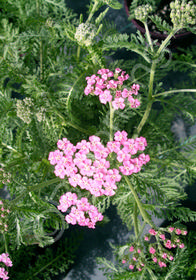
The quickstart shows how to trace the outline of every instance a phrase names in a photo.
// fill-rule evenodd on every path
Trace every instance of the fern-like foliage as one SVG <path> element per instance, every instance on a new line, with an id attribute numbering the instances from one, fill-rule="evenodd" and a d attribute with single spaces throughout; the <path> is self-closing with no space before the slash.
<path id="1" fill-rule="evenodd" d="M 9 276 L 17 280 L 22 278 L 31 280 L 32 279 L 45 279 L 49 280 L 53 279 L 60 273 L 66 274 L 70 268 L 74 261 L 75 257 L 75 252 L 79 244 L 80 237 L 73 233 L 72 237 L 65 238 L 55 244 L 55 246 L 48 247 L 43 249 L 36 246 L 37 245 L 32 245 L 28 247 L 22 245 L 19 250 L 12 252 L 12 259 L 16 266 L 9 271 Z"/>
<path id="2" fill-rule="evenodd" d="M 162 18 L 157 15 L 154 15 L 149 17 L 154 24 L 155 24 L 158 29 L 159 30 L 163 32 L 164 31 L 169 32 L 167 33 L 171 32 L 172 29 L 170 25 L 164 20 L 162 20 Z"/>

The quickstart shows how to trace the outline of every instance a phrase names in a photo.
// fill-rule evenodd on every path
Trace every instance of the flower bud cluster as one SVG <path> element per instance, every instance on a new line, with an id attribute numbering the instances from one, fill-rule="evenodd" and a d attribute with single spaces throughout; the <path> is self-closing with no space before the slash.
<path id="1" fill-rule="evenodd" d="M 41 110 L 36 113 L 37 121 L 40 122 L 44 121 L 46 116 L 45 115 L 46 109 L 42 107 L 39 109 Z"/>
<path id="2" fill-rule="evenodd" d="M 124 264 L 128 264 L 129 269 L 133 270 L 136 269 L 140 272 L 145 265 L 145 260 L 143 252 L 144 251 L 143 246 L 142 248 L 140 244 L 140 246 L 136 244 L 132 244 L 129 249 L 127 254 L 126 254 L 122 260 L 123 265 Z"/>
<path id="3" fill-rule="evenodd" d="M 43 107 L 39 108 L 41 109 L 35 107 L 35 105 L 32 99 L 30 98 L 26 98 L 22 100 L 17 100 L 16 106 L 17 112 L 17 116 L 26 123 L 29 124 L 31 123 L 33 115 L 35 114 L 36 117 L 38 122 L 41 122 L 45 120 L 46 114 L 45 116 L 46 109 Z"/>
<path id="4" fill-rule="evenodd" d="M 68 208 L 71 207 L 71 211 L 70 212 L 65 218 L 66 222 L 71 224 L 74 225 L 77 223 L 81 226 L 86 226 L 90 228 L 95 228 L 95 225 L 97 221 L 101 221 L 103 218 L 103 216 L 97 209 L 94 205 L 90 205 L 87 198 L 83 197 L 79 200 L 78 201 L 77 196 L 75 193 L 67 192 L 61 196 L 59 201 L 60 203 L 57 208 L 61 211 L 63 212 L 67 212 Z"/>
<path id="5" fill-rule="evenodd" d="M 100 69 L 97 73 L 97 77 L 94 73 L 91 77 L 86 77 L 87 85 L 84 91 L 85 95 L 89 95 L 90 94 L 98 96 L 101 103 L 104 104 L 111 102 L 114 109 L 116 110 L 125 108 L 125 101 L 127 100 L 131 108 L 136 108 L 140 105 L 140 101 L 138 99 L 134 99 L 132 95 L 137 95 L 140 87 L 138 84 L 133 84 L 130 90 L 126 89 L 127 88 L 122 88 L 123 84 L 130 76 L 124 71 L 118 68 L 116 68 L 114 73 L 108 69 Z"/>
<path id="6" fill-rule="evenodd" d="M 170 5 L 171 10 L 170 17 L 173 24 L 174 28 L 180 28 L 178 29 L 185 28 L 189 25 L 195 25 L 196 23 L 196 5 L 194 5 L 193 1 L 189 1 L 187 4 L 184 0 L 181 1 L 179 0 L 175 0 L 175 2 L 171 2 Z"/>
<path id="7" fill-rule="evenodd" d="M 93 40 L 96 35 L 97 31 L 96 26 L 92 24 L 88 23 L 81 23 L 76 29 L 75 38 L 78 42 L 80 45 L 89 46 L 93 44 Z"/>
<path id="8" fill-rule="evenodd" d="M 62 138 L 64 139 L 57 142 L 58 150 L 50 153 L 48 158 L 51 164 L 55 166 L 55 175 L 63 179 L 67 176 L 70 184 L 74 187 L 78 186 L 82 189 L 86 189 L 93 195 L 97 197 L 102 195 L 111 196 L 115 194 L 115 189 L 117 189 L 116 182 L 120 182 L 121 178 L 120 172 L 124 175 L 130 175 L 139 172 L 142 166 L 150 160 L 149 156 L 142 153 L 137 157 L 134 157 L 138 151 L 143 151 L 147 145 L 146 139 L 143 136 L 135 139 L 128 139 L 126 131 L 117 131 L 114 136 L 114 141 L 109 141 L 106 147 L 102 144 L 99 137 L 95 136 L 89 136 L 89 142 L 83 140 L 74 146 L 67 138 Z M 110 162 L 108 157 L 111 153 L 114 159 L 117 168 L 110 168 Z"/>
<path id="9" fill-rule="evenodd" d="M 154 229 L 150 229 L 148 234 L 144 236 L 145 243 L 143 245 L 134 243 L 127 249 L 125 249 L 123 258 L 122 259 L 122 263 L 128 266 L 131 270 L 137 269 L 135 270 L 141 271 L 144 266 L 148 260 L 148 255 L 147 258 L 145 252 L 149 252 L 151 256 L 153 263 L 158 264 L 160 268 L 167 267 L 167 263 L 174 259 L 172 251 L 167 250 L 178 247 L 180 248 L 184 248 L 184 245 L 180 239 L 178 235 L 187 235 L 187 231 L 181 228 L 172 226 L 165 229 L 156 230 Z M 151 238 L 155 238 L 156 241 L 153 240 L 153 244 Z"/>
<path id="10" fill-rule="evenodd" d="M 6 172 L 3 168 L 0 168 L 0 182 L 5 185 L 6 183 L 10 183 L 10 177 L 11 177 L 10 173 Z"/>
<path id="11" fill-rule="evenodd" d="M 148 4 L 145 5 L 139 6 L 135 9 L 134 13 L 135 15 L 135 17 L 136 19 L 142 22 L 146 22 L 147 19 L 149 14 L 152 12 L 152 6 Z"/>
<path id="12" fill-rule="evenodd" d="M 22 100 L 17 100 L 16 106 L 17 110 L 17 116 L 26 123 L 28 124 L 32 121 L 32 117 L 33 113 L 32 113 L 31 109 L 33 106 L 34 105 L 32 99 L 30 98 L 26 98 Z"/>
<path id="13" fill-rule="evenodd" d="M 7 253 L 2 253 L 0 256 L 0 262 L 2 262 L 5 266 L 10 267 L 12 266 L 12 262 L 10 258 L 9 259 L 9 254 Z M 5 269 L 4 267 L 0 267 L 0 278 L 4 280 L 5 280 L 9 279 L 8 274 L 8 273 Z"/>
<path id="14" fill-rule="evenodd" d="M 7 231 L 8 227 L 7 223 L 8 219 L 8 215 L 10 212 L 10 210 L 6 208 L 3 202 L 3 201 L 0 200 L 0 232 L 3 233 Z"/>
<path id="15" fill-rule="evenodd" d="M 153 235 L 156 240 L 155 242 L 149 244 L 149 246 L 148 250 L 154 263 L 156 263 L 161 267 L 166 267 L 168 262 L 173 260 L 173 254 L 167 249 L 172 249 L 177 247 L 182 248 L 184 248 L 184 244 L 179 237 L 179 235 L 187 235 L 187 231 L 184 229 L 176 228 L 172 226 L 169 227 L 165 229 L 161 229 L 157 231 L 154 229 L 150 229 L 148 234 L 144 236 L 144 240 L 146 241 L 150 241 L 150 240 Z"/>

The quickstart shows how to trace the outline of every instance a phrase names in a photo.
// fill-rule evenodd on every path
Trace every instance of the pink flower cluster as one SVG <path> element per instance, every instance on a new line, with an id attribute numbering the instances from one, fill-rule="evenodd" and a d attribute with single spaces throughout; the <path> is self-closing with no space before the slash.
<path id="1" fill-rule="evenodd" d="M 129 255 L 130 253 L 129 253 L 122 259 L 122 263 L 124 264 L 128 263 L 128 265 L 129 269 L 134 270 L 135 267 L 140 272 L 145 265 L 145 261 L 143 253 L 142 254 L 143 249 L 142 247 L 135 244 L 131 246 L 130 247 L 128 251 L 131 252 L 131 256 Z"/>
<path id="2" fill-rule="evenodd" d="M 172 261 L 173 259 L 173 255 L 168 251 L 164 248 L 170 249 L 175 248 L 178 246 L 180 248 L 184 248 L 184 245 L 179 238 L 179 235 L 187 235 L 187 231 L 183 229 L 177 228 L 176 228 L 172 226 L 163 230 L 159 230 L 157 231 L 154 229 L 150 229 L 148 234 L 144 236 L 144 240 L 146 241 L 150 241 L 151 236 L 154 236 L 159 243 L 163 245 L 162 249 L 160 249 L 160 246 L 156 246 L 157 242 L 153 242 L 155 243 L 149 245 L 149 252 L 151 255 L 153 262 L 158 264 L 161 267 L 165 267 L 167 266 L 166 261 Z M 166 233 L 170 235 L 170 239 L 166 237 Z"/>
<path id="3" fill-rule="evenodd" d="M 95 225 L 97 221 L 101 221 L 103 219 L 103 215 L 99 212 L 98 211 L 96 207 L 92 205 L 90 205 L 87 198 L 83 197 L 79 200 L 78 199 L 76 194 L 75 193 L 67 192 L 61 196 L 59 201 L 60 203 L 57 208 L 61 211 L 63 212 L 67 212 L 68 208 L 71 207 L 71 211 L 67 216 L 66 214 L 65 220 L 70 224 L 74 225 L 78 223 L 81 226 L 86 226 L 90 228 L 95 228 Z"/>
<path id="4" fill-rule="evenodd" d="M 101 69 L 97 71 L 98 76 L 97 77 L 94 73 L 91 77 L 86 77 L 87 83 L 87 85 L 84 91 L 85 95 L 93 94 L 99 96 L 99 99 L 101 103 L 105 104 L 108 102 L 112 102 L 112 105 L 115 110 L 122 109 L 126 108 L 125 107 L 125 101 L 128 100 L 129 105 L 130 103 L 131 108 L 137 108 L 140 104 L 139 100 L 133 98 L 133 95 L 137 95 L 140 87 L 138 84 L 133 84 L 133 85 L 130 90 L 129 90 L 125 88 L 122 89 L 123 83 L 125 81 L 129 78 L 129 75 L 124 71 L 118 68 L 116 68 L 114 73 L 108 69 Z M 110 79 L 113 78 L 115 79 Z"/>
<path id="5" fill-rule="evenodd" d="M 2 232 L 2 233 L 7 231 L 8 227 L 7 222 L 7 217 L 10 212 L 10 210 L 5 207 L 3 201 L 0 200 L 0 211 L 1 209 L 0 218 L 0 232 Z"/>
<path id="6" fill-rule="evenodd" d="M 183 248 L 184 244 L 179 240 L 179 235 L 187 235 L 187 230 L 173 227 L 169 227 L 165 229 L 156 230 L 152 228 L 148 231 L 150 232 L 144 236 L 144 241 L 151 241 L 151 237 L 155 238 L 155 241 L 148 243 L 144 243 L 143 245 L 134 243 L 128 248 L 126 248 L 122 261 L 122 264 L 128 265 L 129 269 L 133 270 L 135 269 L 141 271 L 145 264 L 148 260 L 148 256 L 145 256 L 144 252 L 149 251 L 149 252 L 154 263 L 159 265 L 160 268 L 167 267 L 167 263 L 174 259 L 172 252 L 167 249 L 177 248 L 175 247 Z M 169 234 L 171 239 L 166 238 Z"/>
<path id="7" fill-rule="evenodd" d="M 12 266 L 12 262 L 9 257 L 9 254 L 7 253 L 2 253 L 0 256 L 0 262 L 3 262 L 7 267 L 11 267 Z M 5 280 L 9 279 L 8 274 L 8 272 L 4 269 L 6 268 L 0 267 L 0 278 L 4 280 Z"/>
<path id="8" fill-rule="evenodd" d="M 6 172 L 3 168 L 0 168 L 0 181 L 3 185 L 4 184 L 10 183 L 10 179 L 11 177 L 10 173 Z"/>
<path id="9" fill-rule="evenodd" d="M 62 138 L 64 139 L 57 142 L 58 150 L 50 153 L 48 158 L 51 164 L 55 166 L 54 174 L 62 179 L 67 176 L 70 184 L 74 187 L 78 186 L 82 189 L 86 189 L 93 195 L 97 197 L 102 195 L 111 196 L 115 195 L 115 189 L 117 189 L 116 182 L 120 182 L 121 178 L 119 171 L 124 175 L 131 175 L 132 173 L 136 173 L 140 171 L 142 166 L 150 160 L 149 156 L 142 153 L 137 157 L 132 157 L 139 151 L 143 151 L 147 145 L 146 139 L 143 136 L 135 139 L 128 139 L 126 131 L 117 131 L 114 136 L 114 141 L 109 141 L 106 148 L 101 143 L 100 138 L 96 136 L 89 136 L 89 142 L 83 140 L 74 146 L 67 138 Z M 117 168 L 110 168 L 110 162 L 107 157 L 112 153 L 116 154 Z"/>

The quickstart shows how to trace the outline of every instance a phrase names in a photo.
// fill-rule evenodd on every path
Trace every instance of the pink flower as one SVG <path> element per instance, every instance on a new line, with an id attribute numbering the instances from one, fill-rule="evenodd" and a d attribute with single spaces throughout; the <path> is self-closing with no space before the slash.
<path id="1" fill-rule="evenodd" d="M 164 262 L 160 261 L 158 262 L 160 263 L 158 263 L 160 267 L 166 267 L 166 264 Z"/>
<path id="2" fill-rule="evenodd" d="M 149 232 L 151 235 L 156 235 L 157 233 L 154 229 L 150 229 Z"/>
<path id="3" fill-rule="evenodd" d="M 155 257 L 153 257 L 153 260 L 156 264 L 157 262 L 157 258 Z"/>
<path id="4" fill-rule="evenodd" d="M 184 244 L 183 243 L 179 245 L 179 248 L 184 248 Z"/>
<path id="5" fill-rule="evenodd" d="M 121 143 L 122 145 L 124 141 L 127 141 L 127 135 L 128 135 L 126 131 L 118 131 L 114 134 L 114 138 L 116 142 L 117 141 Z"/>
<path id="6" fill-rule="evenodd" d="M 75 174 L 73 175 L 71 176 L 73 177 L 68 178 L 70 185 L 72 185 L 73 187 L 77 187 L 75 186 L 80 185 L 80 182 L 82 178 L 80 174 Z"/>
<path id="7" fill-rule="evenodd" d="M 123 98 L 127 98 L 130 94 L 130 93 L 125 87 L 122 92 L 123 93 L 121 93 Z"/>
<path id="8" fill-rule="evenodd" d="M 130 264 L 129 267 L 129 269 L 133 270 L 134 269 L 134 265 Z"/>
<path id="9" fill-rule="evenodd" d="M 163 253 L 162 256 L 162 258 L 166 259 L 167 258 L 167 254 L 165 253 Z"/>
<path id="10" fill-rule="evenodd" d="M 99 99 L 101 103 L 106 104 L 106 103 L 111 101 L 112 100 L 112 96 L 109 90 L 104 90 L 104 92 L 99 95 Z"/>
<path id="11" fill-rule="evenodd" d="M 123 149 L 118 151 L 117 154 L 117 160 L 120 162 L 129 161 L 131 157 L 131 155 L 127 152 L 129 151 L 125 151 L 127 150 L 123 148 Z"/>
<path id="12" fill-rule="evenodd" d="M 0 256 L 0 262 L 3 262 L 6 266 L 11 267 L 13 265 L 11 259 L 9 258 L 9 254 L 7 253 L 2 253 Z"/>
<path id="13" fill-rule="evenodd" d="M 127 151 L 128 152 L 132 155 L 135 155 L 136 154 L 138 150 L 137 143 L 136 144 L 134 139 L 128 139 L 125 143 L 124 141 L 124 146 Z"/>
<path id="14" fill-rule="evenodd" d="M 126 262 L 125 258 L 124 260 L 123 258 L 122 263 L 125 264 Z"/>
<path id="15" fill-rule="evenodd" d="M 183 235 L 187 235 L 188 232 L 185 230 L 183 230 L 181 234 Z"/>
<path id="16" fill-rule="evenodd" d="M 141 271 L 143 269 L 140 267 L 138 267 L 138 271 Z"/>
<path id="17" fill-rule="evenodd" d="M 173 232 L 175 228 L 173 227 L 169 227 L 168 230 L 169 232 Z"/>
<path id="18" fill-rule="evenodd" d="M 160 234 L 159 237 L 163 240 L 165 240 L 165 235 L 164 234 Z"/>
<path id="19" fill-rule="evenodd" d="M 145 241 L 149 241 L 149 237 L 147 236 L 145 236 L 144 239 Z"/>
<path id="20" fill-rule="evenodd" d="M 179 235 L 180 235 L 182 231 L 180 231 L 182 230 L 177 228 L 175 231 L 176 234 Z"/>
<path id="21" fill-rule="evenodd" d="M 54 172 L 56 176 L 62 178 L 60 179 L 64 179 L 66 174 L 66 171 L 62 165 L 58 165 L 58 163 L 55 167 L 55 171 Z"/>
<path id="22" fill-rule="evenodd" d="M 168 242 L 164 243 L 165 247 L 168 247 L 166 248 L 170 249 L 172 248 L 171 241 L 171 240 L 167 240 L 167 241 Z"/>
<path id="23" fill-rule="evenodd" d="M 70 215 L 66 215 L 65 219 L 67 223 L 74 225 L 76 225 L 77 221 L 77 220 L 74 214 L 72 213 L 68 214 Z"/>
<path id="24" fill-rule="evenodd" d="M 58 163 L 62 158 L 63 156 L 63 152 L 58 151 L 60 150 L 55 150 L 57 151 L 51 152 L 50 151 L 49 155 L 48 159 L 52 165 L 54 165 Z"/>
<path id="25" fill-rule="evenodd" d="M 138 84 L 133 84 L 132 87 L 132 91 L 131 89 L 132 93 L 132 94 L 137 95 L 140 88 L 140 85 Z"/>
<path id="26" fill-rule="evenodd" d="M 122 145 L 118 142 L 114 141 L 110 141 L 107 143 L 107 147 L 110 153 L 113 152 L 118 153 L 120 150 L 120 146 Z"/>
<path id="27" fill-rule="evenodd" d="M 130 252 L 133 252 L 135 250 L 133 246 L 132 245 L 129 249 Z"/>
<path id="28" fill-rule="evenodd" d="M 60 197 L 59 203 L 60 201 L 60 205 L 57 206 L 58 209 L 63 212 L 66 212 L 69 207 L 76 204 L 77 199 L 77 195 L 75 193 L 67 192 L 68 193 L 64 194 Z"/>
<path id="29" fill-rule="evenodd" d="M 115 98 L 113 102 L 112 100 L 112 105 L 114 109 L 118 110 L 120 107 L 120 109 L 124 109 L 125 107 L 124 100 L 125 99 L 121 97 L 119 98 Z"/>
<path id="30" fill-rule="evenodd" d="M 123 69 L 117 68 L 115 70 L 115 74 L 119 74 L 122 70 Z"/>
<path id="31" fill-rule="evenodd" d="M 3 278 L 1 279 L 6 280 L 10 278 L 8 276 L 7 277 L 8 273 L 9 272 L 5 271 L 5 268 L 0 267 L 0 278 Z"/>
<path id="32" fill-rule="evenodd" d="M 168 257 L 171 262 L 174 258 L 173 257 L 173 256 L 169 255 L 171 256 Z"/>
<path id="33" fill-rule="evenodd" d="M 151 254 L 155 254 L 156 250 L 152 247 L 150 247 L 149 251 Z"/>

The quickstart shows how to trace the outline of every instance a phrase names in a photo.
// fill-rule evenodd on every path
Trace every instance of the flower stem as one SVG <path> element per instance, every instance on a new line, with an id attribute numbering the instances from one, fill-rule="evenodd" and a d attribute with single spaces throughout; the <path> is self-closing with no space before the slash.
<path id="1" fill-rule="evenodd" d="M 113 103 L 109 102 L 110 110 L 110 135 L 109 140 L 112 141 L 113 139 L 113 125 L 114 111 L 114 107 L 113 109 L 112 104 Z"/>
<path id="2" fill-rule="evenodd" d="M 161 52 L 163 51 L 167 44 L 174 35 L 178 30 L 179 29 L 175 30 L 172 30 L 168 36 L 166 37 L 164 41 L 163 40 L 157 52 L 157 56 L 160 55 Z"/>
<path id="3" fill-rule="evenodd" d="M 40 183 L 34 186 L 27 186 L 26 190 L 23 191 L 23 193 L 12 200 L 11 199 L 10 204 L 16 204 L 17 201 L 20 201 L 20 199 L 24 198 L 25 194 L 28 194 L 30 192 L 35 191 L 50 185 L 59 183 L 63 180 L 58 177 L 56 178 L 54 178 L 49 180 L 45 182 Z"/>
<path id="4" fill-rule="evenodd" d="M 144 21 L 144 26 L 146 31 L 147 39 L 148 40 L 152 53 L 154 51 L 152 41 L 148 27 L 147 23 L 145 22 Z"/>
<path id="5" fill-rule="evenodd" d="M 3 236 L 5 248 L 5 252 L 8 253 L 8 249 L 6 239 L 5 233 L 3 233 Z"/>
<path id="6" fill-rule="evenodd" d="M 159 93 L 153 96 L 154 98 L 160 96 L 167 94 L 173 93 L 184 92 L 196 92 L 196 89 L 175 89 L 177 90 L 173 90 L 162 92 L 164 93 Z"/>
<path id="7" fill-rule="evenodd" d="M 138 225 L 138 218 L 136 217 L 138 217 L 137 213 L 138 207 L 136 201 L 134 204 L 133 218 L 134 226 L 135 235 L 137 239 L 138 237 L 139 232 Z"/>
<path id="8" fill-rule="evenodd" d="M 77 50 L 77 60 L 79 63 L 80 55 L 81 47 L 78 45 Z"/>
<path id="9" fill-rule="evenodd" d="M 136 131 L 136 135 L 133 136 L 136 137 L 140 134 L 140 133 L 149 116 L 153 102 L 153 88 L 154 80 L 156 65 L 156 61 L 153 61 L 151 66 L 150 75 L 149 85 L 148 96 L 148 103 L 144 114 L 138 126 Z"/>
<path id="10" fill-rule="evenodd" d="M 130 182 L 127 176 L 124 176 L 126 182 L 130 188 L 132 192 L 136 203 L 139 209 L 144 221 L 149 224 L 153 229 L 155 226 L 151 220 L 149 219 L 148 214 L 145 209 L 144 209 L 140 200 L 134 188 Z"/>
<path id="11" fill-rule="evenodd" d="M 95 2 L 91 10 L 87 20 L 86 19 L 86 23 L 90 22 L 90 21 L 94 14 L 97 10 L 99 3 L 98 2 L 100 1 L 95 1 Z"/>

